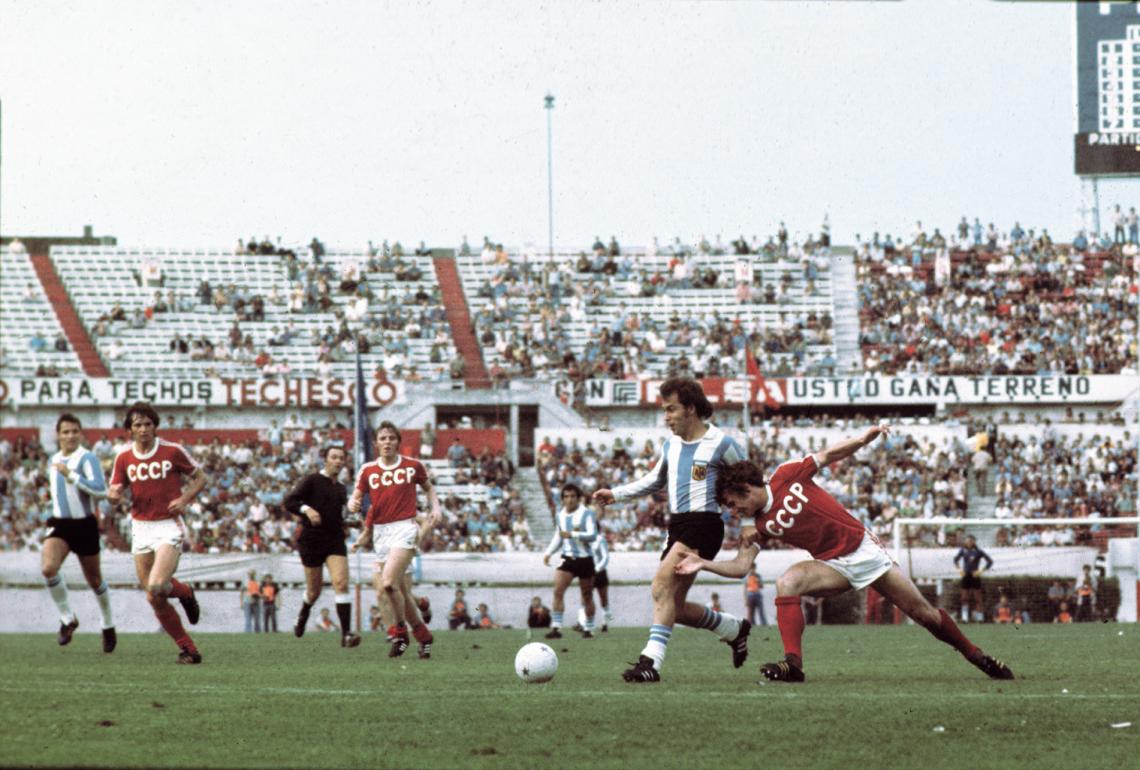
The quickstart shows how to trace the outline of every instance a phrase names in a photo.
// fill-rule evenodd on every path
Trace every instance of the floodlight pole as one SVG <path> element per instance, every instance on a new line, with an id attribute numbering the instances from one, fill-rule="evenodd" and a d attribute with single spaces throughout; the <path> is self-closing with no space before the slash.
<path id="1" fill-rule="evenodd" d="M 549 93 L 544 98 L 544 107 L 547 113 L 548 143 L 548 253 L 548 259 L 553 259 L 553 209 L 552 186 L 552 112 L 554 108 L 555 97 Z"/>

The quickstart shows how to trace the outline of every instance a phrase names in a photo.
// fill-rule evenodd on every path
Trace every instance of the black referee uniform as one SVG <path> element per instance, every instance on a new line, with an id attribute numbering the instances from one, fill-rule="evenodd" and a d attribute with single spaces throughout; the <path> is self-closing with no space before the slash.
<path id="1" fill-rule="evenodd" d="M 321 568 L 329 555 L 347 556 L 343 510 L 347 501 L 347 491 L 342 484 L 320 472 L 305 475 L 284 498 L 283 505 L 286 510 L 301 519 L 302 532 L 298 540 L 298 548 L 303 566 Z M 316 510 L 320 515 L 321 521 L 320 525 L 313 525 L 307 516 L 300 511 L 303 504 Z"/>

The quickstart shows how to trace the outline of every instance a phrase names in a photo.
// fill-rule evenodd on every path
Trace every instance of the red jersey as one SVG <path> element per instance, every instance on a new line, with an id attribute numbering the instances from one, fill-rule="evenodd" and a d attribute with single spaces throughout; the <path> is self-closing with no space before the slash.
<path id="1" fill-rule="evenodd" d="M 765 507 L 756 517 L 756 528 L 763 537 L 777 539 L 808 551 L 817 560 L 828 560 L 851 553 L 860 546 L 866 530 L 844 507 L 822 488 L 815 484 L 812 478 L 819 469 L 814 455 L 809 455 L 798 461 L 790 461 L 778 466 L 766 485 L 768 501 Z"/>
<path id="2" fill-rule="evenodd" d="M 429 481 L 425 466 L 417 460 L 400 455 L 398 461 L 390 466 L 384 466 L 379 459 L 365 464 L 358 475 L 355 487 L 357 491 L 368 494 L 369 505 L 365 526 L 390 523 L 416 517 L 416 485 L 427 488 Z"/>
<path id="3" fill-rule="evenodd" d="M 155 444 L 149 452 L 140 455 L 136 453 L 133 444 L 119 453 L 115 459 L 110 483 L 129 487 L 132 495 L 131 508 L 132 518 L 151 521 L 175 518 L 177 514 L 169 512 L 168 505 L 182 494 L 183 480 L 199 468 L 182 446 L 156 438 Z"/>

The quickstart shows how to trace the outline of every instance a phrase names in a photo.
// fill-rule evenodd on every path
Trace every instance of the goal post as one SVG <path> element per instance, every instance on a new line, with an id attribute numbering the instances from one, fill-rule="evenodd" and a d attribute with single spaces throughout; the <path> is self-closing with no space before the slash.
<path id="1" fill-rule="evenodd" d="M 1081 533 L 1069 543 L 1060 538 L 1051 545 L 981 545 L 994 560 L 994 569 L 985 573 L 984 583 L 999 590 L 1016 585 L 1023 591 L 1031 591 L 1037 604 L 1043 599 L 1041 581 L 1058 580 L 1072 588 L 1086 565 L 1095 565 L 1099 575 L 1109 579 L 1104 586 L 1111 589 L 1116 620 L 1136 622 L 1140 613 L 1138 582 L 1140 575 L 1140 516 L 1096 518 L 951 518 L 947 517 L 895 519 L 892 523 L 892 552 L 901 569 L 918 583 L 936 583 L 940 597 L 944 586 L 955 596 L 959 575 L 953 560 L 954 548 L 949 545 L 940 547 L 916 546 L 908 531 L 913 528 L 926 530 L 926 540 L 932 528 L 942 534 L 968 529 L 973 534 L 1000 529 L 1015 534 L 1024 527 L 1036 531 L 1048 529 L 1097 529 L 1089 534 Z M 990 605 L 998 596 L 986 596 L 985 601 Z"/>

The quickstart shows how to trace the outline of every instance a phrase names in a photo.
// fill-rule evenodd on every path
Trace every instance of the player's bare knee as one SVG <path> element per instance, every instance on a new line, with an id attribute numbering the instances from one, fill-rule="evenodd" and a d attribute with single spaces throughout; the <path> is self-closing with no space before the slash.
<path id="1" fill-rule="evenodd" d="M 59 567 L 55 565 L 42 565 L 42 574 L 45 579 L 49 579 L 53 578 L 57 575 L 59 571 Z"/>
<path id="2" fill-rule="evenodd" d="M 793 596 L 801 594 L 803 590 L 803 582 L 798 575 L 792 574 L 785 574 L 776 580 L 777 592 L 778 596 Z"/>

